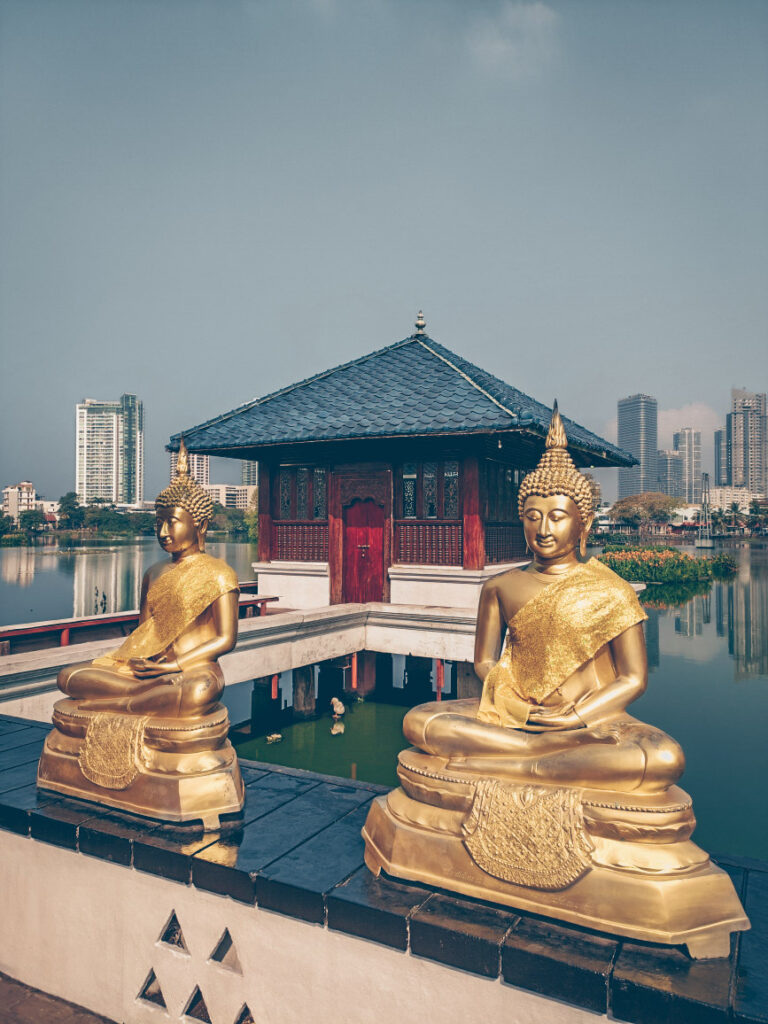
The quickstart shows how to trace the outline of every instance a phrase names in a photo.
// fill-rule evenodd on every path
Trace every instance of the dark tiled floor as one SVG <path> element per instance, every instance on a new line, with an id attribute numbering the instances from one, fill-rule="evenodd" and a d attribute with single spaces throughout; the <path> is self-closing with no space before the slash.
<path id="1" fill-rule="evenodd" d="M 107 1018 L 93 1013 L 75 1005 L 53 997 L 18 982 L 0 973 L 0 1024 L 114 1024 Z"/>
<path id="2" fill-rule="evenodd" d="M 601 1013 L 638 1024 L 768 1024 L 768 864 L 748 860 L 719 862 L 728 870 L 752 920 L 752 930 L 734 939 L 729 960 L 692 961 L 681 950 L 629 942 L 387 878 L 374 878 L 364 865 L 360 830 L 371 800 L 384 788 L 266 764 L 242 764 L 247 798 L 244 816 L 209 834 L 195 827 L 169 827 L 35 790 L 36 756 L 48 727 L 0 716 L 0 828 L 201 888 L 420 956 Z M 93 1015 L 61 1017 L 52 1009 L 43 1016 L 3 1017 L 4 1002 L 0 988 L 0 1024 L 37 1020 L 97 1020 Z M 85 1013 L 63 1004 L 69 1014 Z"/>

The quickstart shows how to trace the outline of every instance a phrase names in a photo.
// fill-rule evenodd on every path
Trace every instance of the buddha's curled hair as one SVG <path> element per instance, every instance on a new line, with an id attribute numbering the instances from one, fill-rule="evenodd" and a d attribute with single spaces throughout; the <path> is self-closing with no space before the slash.
<path id="1" fill-rule="evenodd" d="M 186 447 L 182 439 L 177 464 L 177 473 L 170 485 L 160 492 L 155 501 L 156 510 L 179 507 L 187 511 L 198 528 L 213 516 L 214 504 L 210 495 L 192 478 L 188 474 L 188 457 Z"/>
<path id="2" fill-rule="evenodd" d="M 546 442 L 545 452 L 535 470 L 525 476 L 518 491 L 518 503 L 519 513 L 522 519 L 525 500 L 532 495 L 547 497 L 557 494 L 563 494 L 571 498 L 578 508 L 583 525 L 594 512 L 594 497 L 588 481 L 584 475 L 577 470 L 567 450 L 567 437 L 555 402 L 553 413 Z"/>

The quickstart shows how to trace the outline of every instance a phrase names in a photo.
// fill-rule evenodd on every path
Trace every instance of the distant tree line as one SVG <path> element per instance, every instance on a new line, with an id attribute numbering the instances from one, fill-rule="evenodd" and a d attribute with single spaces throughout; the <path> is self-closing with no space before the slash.
<path id="1" fill-rule="evenodd" d="M 84 506 L 79 503 L 76 493 L 70 491 L 60 497 L 57 530 L 65 532 L 75 532 L 117 537 L 151 536 L 155 529 L 155 516 L 153 512 L 134 512 L 121 510 L 105 499 L 96 499 Z M 209 530 L 214 533 L 221 533 L 255 542 L 258 538 L 258 510 L 254 503 L 248 510 L 225 508 L 216 502 Z M 23 544 L 42 532 L 48 524 L 44 513 L 38 510 L 31 510 L 20 513 L 18 526 L 11 517 L 0 514 L 0 536 L 5 544 Z"/>

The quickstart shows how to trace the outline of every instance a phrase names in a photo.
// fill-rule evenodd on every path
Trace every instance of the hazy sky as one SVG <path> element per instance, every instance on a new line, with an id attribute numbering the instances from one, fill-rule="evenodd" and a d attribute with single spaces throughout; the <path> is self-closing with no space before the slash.
<path id="1" fill-rule="evenodd" d="M 168 435 L 303 377 L 410 335 L 420 307 L 431 337 L 543 401 L 558 397 L 564 413 L 603 434 L 615 429 L 616 399 L 641 390 L 658 398 L 664 446 L 677 426 L 698 426 L 711 453 L 711 431 L 724 420 L 731 385 L 768 389 L 768 4 L 762 0 L 547 0 L 0 0 L 0 340 L 2 347 L 0 487 L 29 477 L 48 498 L 74 486 L 74 406 L 82 397 L 113 398 L 132 391 L 145 400 L 147 495 L 166 483 Z M 217 479 L 239 478 L 239 465 L 224 463 Z"/>

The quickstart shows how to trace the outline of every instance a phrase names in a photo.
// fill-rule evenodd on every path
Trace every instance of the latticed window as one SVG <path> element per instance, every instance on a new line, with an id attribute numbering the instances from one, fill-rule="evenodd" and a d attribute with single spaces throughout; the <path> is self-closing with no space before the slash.
<path id="1" fill-rule="evenodd" d="M 404 463 L 400 468 L 396 498 L 396 518 L 405 519 L 420 519 L 457 520 L 459 516 L 459 460 L 444 460 L 419 463 Z"/>
<path id="2" fill-rule="evenodd" d="M 450 460 L 444 463 L 444 518 L 449 519 L 457 519 L 459 514 L 459 470 L 458 461 Z"/>
<path id="3" fill-rule="evenodd" d="M 402 469 L 402 508 L 401 512 L 403 518 L 417 518 L 417 466 L 413 463 L 406 463 Z"/>
<path id="4" fill-rule="evenodd" d="M 437 518 L 437 506 L 438 502 L 437 487 L 437 463 L 433 462 L 424 462 L 423 467 L 423 512 L 424 518 Z"/>
<path id="5" fill-rule="evenodd" d="M 326 472 L 325 468 L 321 467 L 315 467 L 313 473 L 313 518 L 318 519 L 327 519 L 327 495 Z"/>
<path id="6" fill-rule="evenodd" d="M 292 518 L 292 504 L 293 474 L 291 469 L 287 467 L 281 467 L 279 479 L 279 517 L 282 519 L 288 519 Z"/>
<path id="7" fill-rule="evenodd" d="M 308 505 L 309 481 L 309 470 L 305 467 L 299 467 L 296 471 L 296 503 L 297 501 L 296 516 L 297 519 L 305 519 L 309 518 Z"/>
<path id="8" fill-rule="evenodd" d="M 278 519 L 304 521 L 327 520 L 327 473 L 325 467 L 281 466 L 279 472 Z"/>

